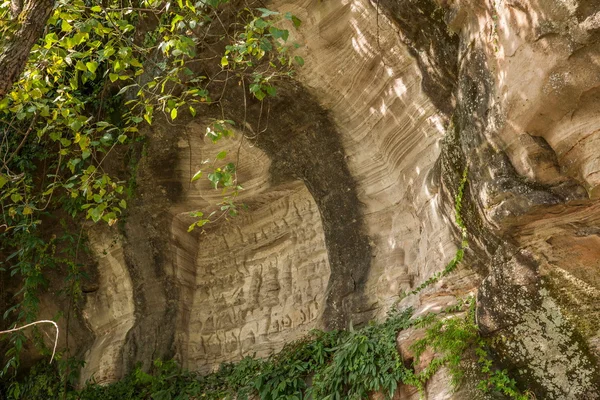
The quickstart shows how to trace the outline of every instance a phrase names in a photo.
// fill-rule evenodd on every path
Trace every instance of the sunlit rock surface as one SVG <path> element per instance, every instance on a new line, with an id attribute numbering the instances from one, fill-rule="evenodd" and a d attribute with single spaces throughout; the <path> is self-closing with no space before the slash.
<path id="1" fill-rule="evenodd" d="M 111 382 L 121 377 L 124 372 L 122 368 L 122 350 L 126 335 L 135 323 L 134 309 L 135 309 L 131 279 L 126 265 L 119 235 L 108 232 L 105 227 L 95 227 L 90 236 L 90 245 L 97 261 L 99 271 L 98 290 L 87 294 L 83 315 L 95 337 L 95 341 L 85 354 L 86 364 L 81 372 L 81 382 L 85 382 L 92 377 L 100 384 Z"/>

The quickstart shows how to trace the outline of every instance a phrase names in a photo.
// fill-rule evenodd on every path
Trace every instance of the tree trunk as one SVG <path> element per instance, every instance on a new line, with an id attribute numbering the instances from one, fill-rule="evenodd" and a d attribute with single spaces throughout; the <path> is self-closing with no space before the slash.
<path id="1" fill-rule="evenodd" d="M 21 0 L 11 0 L 10 9 L 11 7 L 11 12 L 13 16 L 14 19 L 18 18 L 18 17 L 22 11 L 23 7 L 23 1 Z"/>
<path id="2" fill-rule="evenodd" d="M 0 99 L 4 97 L 12 87 L 13 83 L 17 80 L 24 69 L 30 53 L 31 49 L 42 34 L 55 2 L 54 0 L 31 0 L 26 2 L 18 16 L 18 24 L 15 34 L 4 39 L 0 45 Z"/>

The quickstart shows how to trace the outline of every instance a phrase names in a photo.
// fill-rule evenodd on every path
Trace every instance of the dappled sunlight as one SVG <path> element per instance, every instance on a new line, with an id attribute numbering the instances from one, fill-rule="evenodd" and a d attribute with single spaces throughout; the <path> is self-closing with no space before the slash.
<path id="1" fill-rule="evenodd" d="M 600 14 L 596 12 L 586 16 L 578 16 L 578 2 L 570 0 L 563 0 L 552 2 L 533 0 L 526 2 L 507 2 L 498 0 L 482 6 L 469 22 L 464 25 L 465 33 L 487 53 L 486 67 L 492 75 L 490 83 L 495 86 L 495 95 L 490 106 L 504 111 L 502 117 L 488 120 L 488 140 L 497 148 L 506 152 L 519 174 L 547 183 L 556 182 L 564 174 L 595 187 L 600 156 L 589 149 L 597 134 L 594 127 L 585 121 L 592 119 L 590 111 L 578 111 L 588 90 L 600 86 L 600 78 L 597 73 L 600 65 L 591 48 L 590 33 L 600 25 Z M 535 155 L 539 148 L 532 144 L 526 148 L 521 140 L 531 136 L 544 138 L 556 155 L 560 168 L 553 171 L 536 166 Z"/>
<path id="2" fill-rule="evenodd" d="M 398 78 L 394 80 L 393 87 L 394 92 L 398 98 L 401 98 L 407 91 L 407 89 L 401 78 Z"/>
<path id="3" fill-rule="evenodd" d="M 388 244 L 390 248 L 392 250 L 396 248 L 396 241 L 393 237 L 389 237 L 388 240 Z"/>
<path id="4" fill-rule="evenodd" d="M 381 105 L 379 110 L 382 115 L 385 115 L 387 111 L 387 107 L 384 100 L 382 98 L 381 103 Z"/>
<path id="5" fill-rule="evenodd" d="M 357 35 L 351 39 L 354 50 L 359 54 L 365 57 L 369 57 L 372 53 L 370 44 L 368 42 L 364 37 L 365 36 Z"/>
<path id="6" fill-rule="evenodd" d="M 359 27 L 363 24 L 354 17 L 350 19 L 350 24 L 354 30 L 355 34 L 351 39 L 353 48 L 357 53 L 365 58 L 369 58 L 373 57 L 374 53 L 373 48 L 368 40 Z M 353 15 L 357 15 L 363 18 L 367 12 L 366 5 L 360 1 L 354 0 L 350 2 L 351 11 Z"/>
<path id="7" fill-rule="evenodd" d="M 57 2 L 49 23 L 44 19 L 21 80 L 11 80 L 14 92 L 0 95 L 1 140 L 0 175 L 0 299 L 5 299 L 5 324 L 19 325 L 38 314 L 65 333 L 50 369 L 29 369 L 31 339 L 44 343 L 43 331 L 12 338 L 0 347 L 9 357 L 23 345 L 23 363 L 12 357 L 6 366 L 32 375 L 21 385 L 0 381 L 0 398 L 29 396 L 30 386 L 46 391 L 45 375 L 55 375 L 63 389 L 72 391 L 66 379 L 80 369 L 80 384 L 120 382 L 113 386 L 89 385 L 98 397 L 107 389 L 130 397 L 191 396 L 195 398 L 357 398 L 390 399 L 495 397 L 573 399 L 600 392 L 600 335 L 596 325 L 600 318 L 600 33 L 600 0 L 303 0 L 266 2 L 142 2 L 147 9 L 126 8 L 112 0 L 89 8 L 89 2 Z M 12 23 L 0 33 L 27 26 L 9 1 L 3 1 L 0 11 Z"/>
<path id="8" fill-rule="evenodd" d="M 429 201 L 429 205 L 431 214 L 436 217 L 440 216 L 439 215 L 439 213 L 438 194 L 435 194 Z"/>
<path id="9" fill-rule="evenodd" d="M 427 120 L 432 127 L 440 134 L 445 134 L 445 129 L 444 124 L 442 119 L 439 115 L 435 114 L 434 114 L 429 117 L 428 118 Z M 438 145 L 436 141 L 436 146 Z"/>

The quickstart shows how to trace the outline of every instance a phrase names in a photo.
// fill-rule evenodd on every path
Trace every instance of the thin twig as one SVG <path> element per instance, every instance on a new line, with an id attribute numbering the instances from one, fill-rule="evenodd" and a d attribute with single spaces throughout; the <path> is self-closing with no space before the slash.
<path id="1" fill-rule="evenodd" d="M 26 132 L 22 140 L 15 151 L 11 154 L 8 160 L 4 161 L 4 166 L 8 171 L 8 165 L 12 160 L 16 154 L 20 151 L 32 130 L 37 120 L 38 116 L 36 113 L 31 123 L 29 128 Z"/>

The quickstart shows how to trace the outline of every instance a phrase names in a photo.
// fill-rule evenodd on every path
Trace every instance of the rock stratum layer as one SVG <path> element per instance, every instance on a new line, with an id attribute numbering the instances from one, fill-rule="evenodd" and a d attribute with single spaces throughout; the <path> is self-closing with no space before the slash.
<path id="1" fill-rule="evenodd" d="M 400 307 L 415 306 L 418 313 L 442 309 L 459 297 L 477 294 L 477 321 L 483 334 L 493 338 L 495 359 L 539 399 L 600 399 L 600 331 L 600 249 L 600 188 L 600 4 L 592 0 L 438 0 L 344 0 L 310 1 L 274 2 L 268 7 L 297 15 L 304 23 L 293 35 L 306 62 L 295 82 L 286 84 L 266 108 L 251 99 L 245 109 L 235 92 L 226 100 L 232 119 L 248 121 L 238 127 L 238 140 L 216 146 L 203 138 L 208 119 L 170 128 L 156 126 L 148 134 L 147 151 L 137 168 L 138 196 L 123 230 L 104 228 L 89 233 L 98 264 L 98 289 L 88 293 L 83 315 L 96 338 L 86 351 L 82 380 L 113 381 L 138 362 L 148 365 L 154 358 L 175 356 L 185 367 L 205 371 L 247 355 L 265 356 L 314 328 L 341 328 L 380 317 L 401 298 Z M 202 183 L 189 181 L 204 159 L 222 150 L 229 150 L 233 162 L 239 157 L 238 176 L 245 188 L 240 197 L 249 207 L 240 217 L 188 234 L 189 212 L 209 208 L 221 197 Z M 457 271 L 417 295 L 400 297 L 443 269 L 455 254 L 460 236 L 454 222 L 454 200 L 464 168 L 469 170 L 463 212 L 470 240 L 465 259 Z M 486 398 L 483 394 L 449 391 L 448 376 L 443 369 L 427 385 L 429 399 Z M 418 398 L 418 394 L 400 388 L 397 398 Z M 413 339 L 405 332 L 399 344 Z"/>

